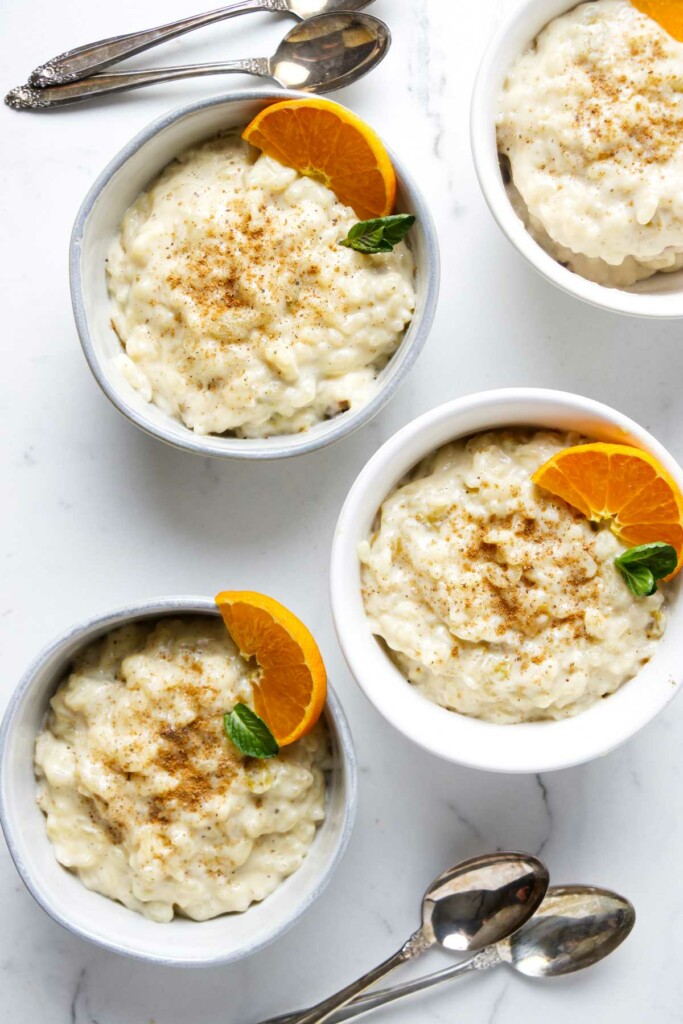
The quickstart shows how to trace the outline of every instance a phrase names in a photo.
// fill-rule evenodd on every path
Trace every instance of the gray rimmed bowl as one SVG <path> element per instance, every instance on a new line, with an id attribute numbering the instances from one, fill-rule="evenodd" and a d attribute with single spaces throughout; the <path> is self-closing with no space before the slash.
<path id="1" fill-rule="evenodd" d="M 113 362 L 122 346 L 112 327 L 105 275 L 105 255 L 129 206 L 171 160 L 184 149 L 225 129 L 246 125 L 262 108 L 287 98 L 311 98 L 303 92 L 262 88 L 230 92 L 179 108 L 146 127 L 110 162 L 91 188 L 77 216 L 70 244 L 70 274 L 72 302 L 77 329 L 87 361 L 103 392 L 122 414 L 144 431 L 176 447 L 208 456 L 247 459 L 272 459 L 308 453 L 340 439 L 366 423 L 390 400 L 413 366 L 430 332 L 439 291 L 439 247 L 431 215 L 420 191 L 398 158 L 391 154 L 398 181 L 396 210 L 416 214 L 417 221 L 409 236 L 416 263 L 416 312 L 395 353 L 380 375 L 375 396 L 365 405 L 318 424 L 304 433 L 261 439 L 243 439 L 221 435 L 198 435 L 152 403 L 147 403 L 128 383 Z"/>
<path id="2" fill-rule="evenodd" d="M 241 914 L 227 914 L 202 923 L 180 918 L 168 923 L 156 923 L 100 894 L 88 890 L 78 878 L 58 863 L 46 832 L 45 819 L 36 802 L 36 784 L 33 768 L 34 743 L 53 693 L 69 669 L 75 654 L 95 639 L 128 622 L 182 615 L 220 615 L 213 601 L 205 597 L 183 596 L 148 600 L 88 619 L 57 638 L 41 653 L 23 677 L 7 709 L 0 732 L 0 819 L 12 858 L 23 881 L 37 902 L 51 917 L 73 933 L 117 953 L 147 961 L 178 966 L 213 966 L 234 961 L 253 953 L 291 928 L 324 890 L 345 851 L 352 830 L 356 807 L 356 762 L 352 738 L 345 715 L 334 692 L 329 689 L 325 713 L 332 741 L 333 766 L 328 780 L 326 816 L 301 867 L 264 900 Z"/>

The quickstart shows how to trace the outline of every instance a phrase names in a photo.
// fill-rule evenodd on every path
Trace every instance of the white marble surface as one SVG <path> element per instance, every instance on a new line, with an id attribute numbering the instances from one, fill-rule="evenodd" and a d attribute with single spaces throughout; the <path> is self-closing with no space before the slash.
<path id="1" fill-rule="evenodd" d="M 634 322 L 590 309 L 555 291 L 521 261 L 499 234 L 477 189 L 468 146 L 468 100 L 477 60 L 499 16 L 515 0 L 377 0 L 372 11 L 390 21 L 395 42 L 390 56 L 372 78 L 339 95 L 376 125 L 423 183 L 438 223 L 443 257 L 442 298 L 432 337 L 411 379 L 391 405 L 371 425 L 336 447 L 300 461 L 256 466 L 214 463 L 168 449 L 127 424 L 98 391 L 82 357 L 71 317 L 66 258 L 70 227 L 83 194 L 106 161 L 143 125 L 171 107 L 222 88 L 220 79 L 160 87 L 97 106 L 39 116 L 2 111 L 2 247 L 3 568 L 1 697 L 3 705 L 27 663 L 49 638 L 85 615 L 143 596 L 247 587 L 273 592 L 298 610 L 319 636 L 333 679 L 351 718 L 360 758 L 360 814 L 347 857 L 324 897 L 288 937 L 246 962 L 220 970 L 181 972 L 129 962 L 77 940 L 46 917 L 24 890 L 3 846 L 0 852 L 0 1019 L 17 1024 L 244 1024 L 326 994 L 389 953 L 416 923 L 420 892 L 436 872 L 460 857 L 502 846 L 543 852 L 556 880 L 610 884 L 635 900 L 640 920 L 631 940 L 609 962 L 569 981 L 529 983 L 501 969 L 380 1014 L 376 1020 L 513 1024 L 551 1020 L 554 1024 L 683 1021 L 682 871 L 683 699 L 627 746 L 598 763 L 541 778 L 485 775 L 439 763 L 392 732 L 363 699 L 345 668 L 334 638 L 326 591 L 328 551 L 336 515 L 348 487 L 369 455 L 399 426 L 440 401 L 478 389 L 515 384 L 563 387 L 612 403 L 650 428 L 680 458 L 683 452 L 679 391 L 683 374 L 682 324 Z M 2 0 L 3 92 L 43 59 L 85 41 L 188 14 L 188 0 L 119 0 L 115 5 L 78 0 Z M 157 59 L 170 61 L 265 54 L 287 23 L 257 15 L 170 44 Z"/>

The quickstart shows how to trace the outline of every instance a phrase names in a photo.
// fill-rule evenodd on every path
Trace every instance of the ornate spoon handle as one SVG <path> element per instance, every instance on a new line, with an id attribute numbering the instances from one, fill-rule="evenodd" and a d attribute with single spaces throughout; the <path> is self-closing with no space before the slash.
<path id="1" fill-rule="evenodd" d="M 286 0 L 240 0 L 232 5 L 202 14 L 193 16 L 151 29 L 113 37 L 72 49 L 52 59 L 35 69 L 29 79 L 30 85 L 41 88 L 75 81 L 104 69 L 121 60 L 200 27 L 243 14 L 258 11 L 288 11 Z"/>
<path id="2" fill-rule="evenodd" d="M 414 993 L 424 990 L 448 980 L 495 966 L 502 962 L 496 948 L 492 946 L 453 966 L 440 971 L 364 995 L 360 995 L 327 1017 L 328 1024 L 337 1024 L 363 1014 Z M 262 1024 L 294 1024 L 302 1018 L 296 1013 L 289 1013 L 268 1020 Z"/>
<path id="3" fill-rule="evenodd" d="M 337 1018 L 335 1011 L 340 1011 L 371 986 L 401 965 L 419 956 L 431 946 L 432 940 L 420 929 L 392 956 L 376 967 L 332 996 L 324 1000 L 307 1010 L 280 1018 L 276 1018 L 263 1022 L 263 1024 L 276 1024 L 284 1019 L 293 1024 L 316 1024 L 333 1019 L 344 1019 L 341 1015 Z"/>
<path id="4" fill-rule="evenodd" d="M 38 110 L 66 105 L 89 98 L 169 81 L 197 76 L 230 73 L 253 74 L 266 77 L 272 75 L 268 58 L 255 58 L 222 63 L 213 63 L 154 69 L 136 72 L 104 74 L 70 83 L 44 88 L 34 88 L 30 86 L 20 86 L 10 91 L 5 98 L 6 104 L 16 110 Z"/>

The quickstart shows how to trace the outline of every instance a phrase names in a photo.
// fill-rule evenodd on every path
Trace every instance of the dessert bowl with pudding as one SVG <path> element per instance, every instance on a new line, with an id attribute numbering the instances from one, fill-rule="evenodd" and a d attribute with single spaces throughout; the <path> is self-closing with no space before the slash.
<path id="1" fill-rule="evenodd" d="M 375 454 L 355 482 L 340 515 L 333 544 L 331 578 L 333 612 L 340 643 L 356 681 L 388 721 L 420 745 L 446 759 L 489 770 L 537 772 L 575 765 L 608 752 L 638 731 L 673 698 L 683 681 L 678 654 L 683 618 L 678 571 L 683 545 L 683 470 L 651 435 L 615 410 L 580 396 L 535 389 L 511 389 L 464 397 L 433 410 L 402 429 Z M 629 566 L 664 553 L 667 559 L 643 586 L 630 575 Z"/>
<path id="2" fill-rule="evenodd" d="M 482 62 L 474 90 L 471 117 L 471 134 L 475 165 L 483 193 L 499 226 L 524 257 L 549 280 L 576 296 L 604 308 L 637 316 L 670 318 L 683 316 L 683 24 L 677 2 L 656 4 L 649 0 L 525 0 L 498 29 Z"/>
<path id="3" fill-rule="evenodd" d="M 321 893 L 346 847 L 354 817 L 356 792 L 354 750 L 345 717 L 334 694 L 320 690 L 313 716 L 299 737 L 264 751 L 245 745 L 225 720 L 250 703 L 257 668 L 243 655 L 222 621 L 215 603 L 202 598 L 170 598 L 148 602 L 97 617 L 69 631 L 47 648 L 25 675 L 9 707 L 2 726 L 1 819 L 11 853 L 21 877 L 40 905 L 56 920 L 75 933 L 121 954 L 182 966 L 219 964 L 250 954 L 289 928 Z"/>
<path id="4" fill-rule="evenodd" d="M 431 216 L 415 184 L 370 128 L 340 105 L 294 92 L 261 89 L 223 95 L 184 107 L 149 126 L 116 157 L 93 186 L 78 215 L 71 243 L 72 298 L 80 339 L 92 371 L 107 396 L 132 422 L 172 445 L 208 455 L 253 459 L 283 457 L 315 450 L 353 431 L 378 411 L 404 379 L 426 339 L 433 318 L 438 289 L 438 248 Z M 391 214 L 415 216 L 408 234 L 380 251 L 360 251 L 343 243 L 356 223 Z M 351 175 L 361 191 L 325 171 L 325 177 L 309 168 L 333 132 L 342 132 L 351 147 L 358 141 L 360 170 Z M 306 107 L 307 119 L 284 131 L 292 151 L 266 136 L 283 130 L 276 120 L 264 126 L 259 118 L 276 110 L 285 123 L 295 103 Z"/>

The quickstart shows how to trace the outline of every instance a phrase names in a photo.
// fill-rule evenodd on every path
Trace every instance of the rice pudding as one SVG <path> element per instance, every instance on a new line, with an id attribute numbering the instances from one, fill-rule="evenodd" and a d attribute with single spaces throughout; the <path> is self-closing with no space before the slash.
<path id="1" fill-rule="evenodd" d="M 671 272 L 683 267 L 683 45 L 627 0 L 592 0 L 551 21 L 508 71 L 499 101 L 497 136 L 499 152 L 509 163 L 511 181 L 508 189 L 512 204 L 534 238 L 551 256 L 585 278 L 610 287 L 627 287 L 658 272 Z"/>
<path id="2" fill-rule="evenodd" d="M 338 244 L 359 218 L 324 185 L 262 154 L 230 132 L 182 153 L 131 206 L 109 251 L 107 265 L 112 323 L 124 348 L 116 361 L 124 377 L 141 395 L 197 433 L 257 438 L 303 431 L 346 410 L 364 405 L 375 393 L 378 374 L 396 350 L 415 310 L 414 260 L 404 241 L 388 254 L 364 255 Z"/>
<path id="3" fill-rule="evenodd" d="M 619 688 L 649 660 L 664 629 L 663 594 L 636 600 L 613 562 L 626 549 L 605 524 L 592 524 L 563 501 L 534 486 L 530 475 L 559 450 L 584 441 L 578 435 L 514 429 L 486 432 L 445 446 L 421 462 L 382 503 L 372 536 L 360 546 L 363 601 L 373 632 L 383 640 L 401 672 L 426 698 L 452 711 L 502 724 L 571 717 Z"/>
<path id="4" fill-rule="evenodd" d="M 325 815 L 325 769 L 329 767 L 329 736 L 322 718 L 308 735 L 267 761 L 243 757 L 224 735 L 223 716 L 237 701 L 251 698 L 252 670 L 239 653 L 220 619 L 210 617 L 190 617 L 126 625 L 86 648 L 53 698 L 46 723 L 36 742 L 35 757 L 39 804 L 46 816 L 47 830 L 58 861 L 76 874 L 86 886 L 156 921 L 169 921 L 177 914 L 201 921 L 230 911 L 242 911 L 267 896 L 302 864 Z"/>

